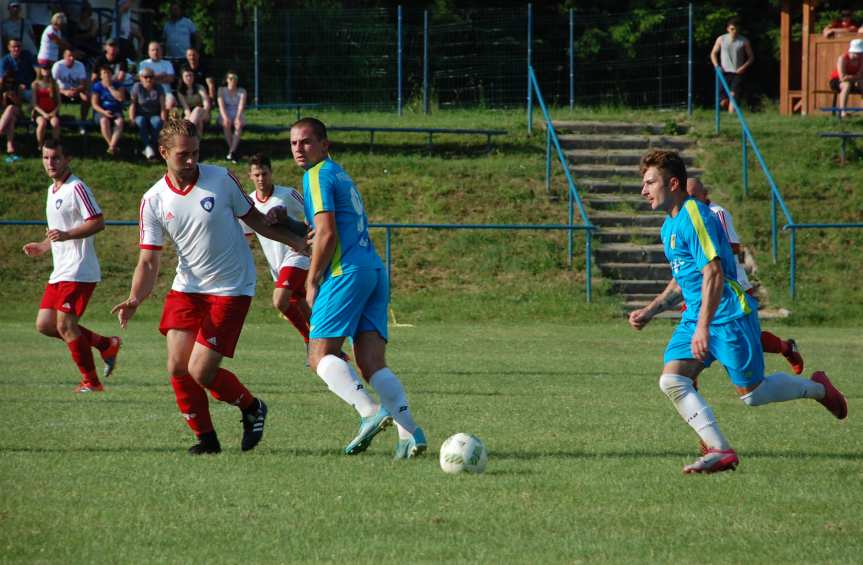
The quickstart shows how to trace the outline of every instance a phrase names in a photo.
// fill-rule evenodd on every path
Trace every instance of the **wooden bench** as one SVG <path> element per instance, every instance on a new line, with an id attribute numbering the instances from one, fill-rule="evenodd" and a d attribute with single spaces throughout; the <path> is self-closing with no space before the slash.
<path id="1" fill-rule="evenodd" d="M 858 133 L 854 132 L 820 132 L 818 137 L 829 138 L 837 138 L 841 140 L 840 151 L 840 163 L 845 165 L 846 159 L 846 148 L 849 141 L 853 143 L 855 139 L 863 138 L 863 132 Z"/>

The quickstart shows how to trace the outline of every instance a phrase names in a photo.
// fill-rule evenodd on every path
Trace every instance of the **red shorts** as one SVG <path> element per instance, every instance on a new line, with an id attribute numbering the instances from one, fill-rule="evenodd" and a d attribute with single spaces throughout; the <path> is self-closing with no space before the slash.
<path id="1" fill-rule="evenodd" d="M 233 357 L 252 298 L 248 296 L 221 296 L 180 292 L 171 290 L 166 297 L 159 328 L 162 335 L 167 335 L 168 330 L 179 330 L 197 332 L 196 342 L 227 357 Z"/>
<path id="2" fill-rule="evenodd" d="M 295 295 L 305 296 L 305 284 L 308 270 L 296 267 L 284 267 L 280 269 L 277 280 L 275 282 L 275 287 L 289 289 Z"/>
<path id="3" fill-rule="evenodd" d="M 82 282 L 62 281 L 57 283 L 49 283 L 46 287 L 40 305 L 40 309 L 50 309 L 60 311 L 66 313 L 71 313 L 80 318 L 84 313 L 90 298 L 97 284 L 94 282 Z"/>

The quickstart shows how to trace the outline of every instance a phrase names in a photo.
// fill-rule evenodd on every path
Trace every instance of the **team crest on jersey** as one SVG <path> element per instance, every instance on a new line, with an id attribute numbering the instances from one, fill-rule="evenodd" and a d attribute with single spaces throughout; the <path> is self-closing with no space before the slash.
<path id="1" fill-rule="evenodd" d="M 199 202 L 204 210 L 209 213 L 213 210 L 215 199 L 212 196 L 204 198 Z"/>
<path id="2" fill-rule="evenodd" d="M 55 202 L 55 208 L 59 210 L 62 204 L 63 200 L 61 199 L 57 199 Z"/>
<path id="3" fill-rule="evenodd" d="M 672 233 L 670 237 L 670 247 L 671 249 L 675 249 L 676 243 L 676 239 L 675 234 Z"/>

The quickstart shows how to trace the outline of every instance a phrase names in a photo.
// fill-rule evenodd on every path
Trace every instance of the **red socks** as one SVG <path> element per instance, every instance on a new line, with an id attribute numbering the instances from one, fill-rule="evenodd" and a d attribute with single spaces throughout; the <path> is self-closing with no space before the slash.
<path id="1" fill-rule="evenodd" d="M 788 344 L 776 335 L 766 331 L 761 331 L 761 343 L 764 352 L 771 353 L 779 353 L 784 354 L 788 348 Z"/>
<path id="2" fill-rule="evenodd" d="M 232 372 L 220 368 L 212 382 L 207 387 L 214 399 L 237 406 L 242 410 L 249 408 L 254 401 L 254 397 L 238 379 Z"/>
<path id="3" fill-rule="evenodd" d="M 291 300 L 290 305 L 284 310 L 282 312 L 285 316 L 303 337 L 305 342 L 308 343 L 309 339 L 309 319 L 301 311 L 294 300 Z"/>
<path id="4" fill-rule="evenodd" d="M 74 340 L 66 343 L 73 359 L 84 379 L 90 383 L 96 385 L 100 383 L 98 376 L 96 374 L 94 360 L 89 342 L 83 334 Z"/>
<path id="5" fill-rule="evenodd" d="M 105 351 L 110 347 L 111 343 L 110 339 L 95 333 L 84 327 L 79 325 L 79 329 L 81 333 L 81 336 L 86 338 L 91 347 L 94 347 L 101 352 Z"/>
<path id="6" fill-rule="evenodd" d="M 171 383 L 173 387 L 178 408 L 186 420 L 188 425 L 194 432 L 198 436 L 205 433 L 213 432 L 213 426 L 209 412 L 207 396 L 204 389 L 200 387 L 190 375 L 176 375 L 171 377 Z"/>

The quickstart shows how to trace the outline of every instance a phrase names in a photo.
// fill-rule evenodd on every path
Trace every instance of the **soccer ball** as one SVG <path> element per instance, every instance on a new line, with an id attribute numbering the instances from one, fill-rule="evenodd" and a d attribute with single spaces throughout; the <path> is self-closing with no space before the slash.
<path id="1" fill-rule="evenodd" d="M 484 473 L 487 461 L 487 451 L 482 441 L 474 435 L 463 433 L 457 433 L 444 441 L 441 447 L 439 460 L 441 468 L 446 473 L 455 474 L 464 471 L 475 474 Z"/>

